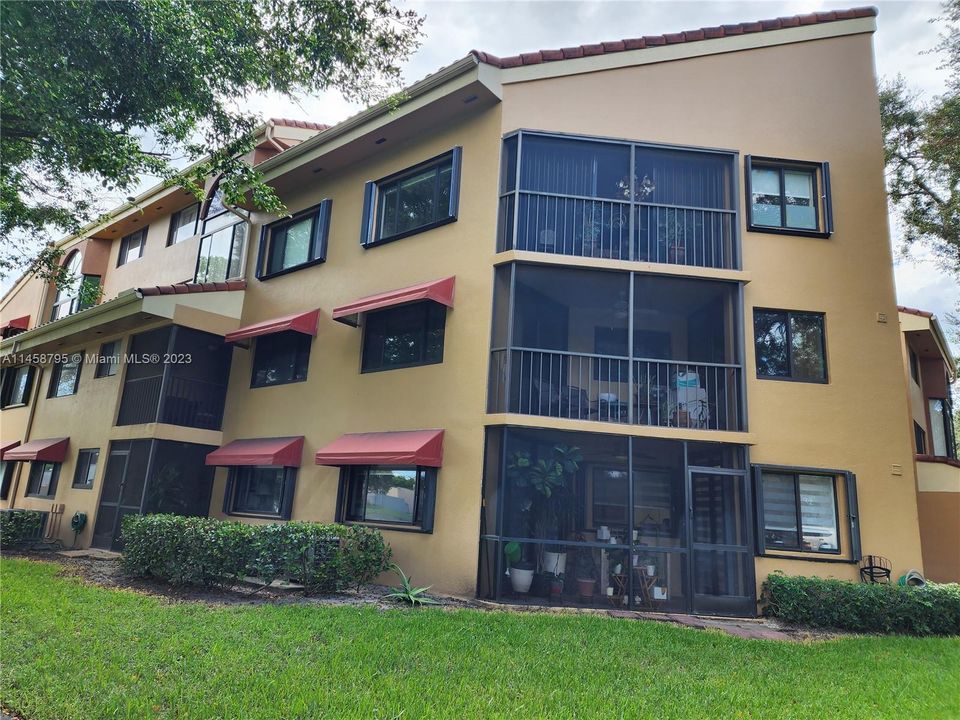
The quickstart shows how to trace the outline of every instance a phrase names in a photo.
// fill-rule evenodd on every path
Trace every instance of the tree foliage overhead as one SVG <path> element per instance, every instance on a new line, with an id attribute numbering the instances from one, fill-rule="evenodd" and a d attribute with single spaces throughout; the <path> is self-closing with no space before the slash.
<path id="1" fill-rule="evenodd" d="M 909 89 L 901 76 L 881 88 L 880 98 L 889 194 L 903 221 L 907 246 L 917 242 L 925 244 L 932 250 L 939 264 L 948 271 L 960 276 L 960 0 L 949 0 L 944 3 L 942 16 L 946 29 L 936 50 L 946 54 L 945 66 L 950 72 L 947 92 L 925 103 Z"/>
<path id="2" fill-rule="evenodd" d="M 328 89 L 338 89 L 348 100 L 380 101 L 400 76 L 399 64 L 418 46 L 422 21 L 414 12 L 397 10 L 388 0 L 114 0 L 110 2 L 62 0 L 0 3 L 0 238 L 0 274 L 37 262 L 36 247 L 66 232 L 75 232 L 98 215 L 98 194 L 128 191 L 146 174 L 181 185 L 199 195 L 207 175 L 224 173 L 220 186 L 227 202 L 239 202 L 248 191 L 255 205 L 268 212 L 283 212 L 283 205 L 253 169 L 238 160 L 253 144 L 252 132 L 261 120 L 241 107 L 248 94 L 272 92 L 295 97 Z M 37 270 L 55 275 L 56 252 L 42 251 Z M 182 174 L 176 167 L 208 158 Z"/>

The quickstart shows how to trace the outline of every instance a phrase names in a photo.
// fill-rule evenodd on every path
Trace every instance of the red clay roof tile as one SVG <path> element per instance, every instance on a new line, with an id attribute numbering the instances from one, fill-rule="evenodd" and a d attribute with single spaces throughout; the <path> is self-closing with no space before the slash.
<path id="1" fill-rule="evenodd" d="M 471 51 L 479 62 L 501 68 L 509 68 L 625 51 L 686 42 L 691 42 L 807 25 L 876 16 L 878 10 L 874 7 L 859 7 L 851 9 L 821 12 L 713 27 L 707 27 L 683 32 L 591 44 L 552 50 L 542 50 L 503 58 L 478 50 Z"/>
<path id="2" fill-rule="evenodd" d="M 143 296 L 151 296 L 226 291 L 244 290 L 246 286 L 246 280 L 232 280 L 224 282 L 192 283 L 184 283 L 138 288 L 138 292 Z"/>

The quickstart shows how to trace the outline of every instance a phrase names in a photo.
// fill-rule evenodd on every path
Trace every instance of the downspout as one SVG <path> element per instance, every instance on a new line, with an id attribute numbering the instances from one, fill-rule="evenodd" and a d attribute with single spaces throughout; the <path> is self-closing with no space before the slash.
<path id="1" fill-rule="evenodd" d="M 286 149 L 275 140 L 273 135 L 273 131 L 276 126 L 273 120 L 269 120 L 266 126 L 265 133 L 265 140 L 271 144 L 280 154 Z"/>

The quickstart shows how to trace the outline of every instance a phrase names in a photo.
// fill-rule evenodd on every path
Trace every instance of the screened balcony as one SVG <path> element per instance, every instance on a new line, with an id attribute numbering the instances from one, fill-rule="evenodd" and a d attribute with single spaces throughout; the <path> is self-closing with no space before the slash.
<path id="1" fill-rule="evenodd" d="M 222 337 L 179 326 L 167 326 L 133 336 L 130 346 L 117 425 L 127 425 L 157 422 L 188 427 L 221 430 L 226 392 L 232 356 L 232 346 L 225 344 Z"/>
<path id="2" fill-rule="evenodd" d="M 716 268 L 739 268 L 734 154 L 707 150 L 667 148 L 634 143 L 554 136 L 522 131 L 504 140 L 501 174 L 498 249 L 531 251 L 582 257 L 605 258 Z"/>
<path id="3" fill-rule="evenodd" d="M 742 370 L 738 324 L 740 300 L 739 287 L 735 283 L 517 264 L 499 267 L 497 273 L 488 411 L 675 428 L 734 431 L 745 429 Z"/>

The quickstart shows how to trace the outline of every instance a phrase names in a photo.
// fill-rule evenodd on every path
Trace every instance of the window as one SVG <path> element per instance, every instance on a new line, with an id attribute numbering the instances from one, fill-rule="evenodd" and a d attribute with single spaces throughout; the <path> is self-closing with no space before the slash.
<path id="1" fill-rule="evenodd" d="M 95 375 L 95 378 L 100 378 L 112 376 L 116 374 L 120 358 L 119 353 L 120 341 L 116 340 L 101 344 Z"/>
<path id="2" fill-rule="evenodd" d="M 121 241 L 118 262 L 118 267 L 142 257 L 146 238 L 146 227 L 122 238 Z"/>
<path id="3" fill-rule="evenodd" d="M 365 247 L 397 239 L 457 220 L 461 150 L 458 146 L 450 152 L 393 176 L 374 182 L 367 183 L 365 191 L 361 242 Z"/>
<path id="4" fill-rule="evenodd" d="M 227 514 L 252 515 L 285 519 L 290 519 L 296 476 L 296 468 L 286 467 L 243 466 L 231 468 L 225 500 L 224 510 Z"/>
<path id="5" fill-rule="evenodd" d="M 915 444 L 917 454 L 926 454 L 926 434 L 923 428 L 916 422 L 914 422 Z"/>
<path id="6" fill-rule="evenodd" d="M 757 374 L 759 378 L 772 379 L 788 379 L 812 382 L 827 382 L 825 351 L 824 315 L 820 313 L 786 311 L 782 310 L 754 309 L 754 328 L 756 352 Z"/>
<path id="7" fill-rule="evenodd" d="M 167 242 L 168 246 L 176 244 L 197 234 L 198 228 L 199 204 L 193 204 L 175 213 L 171 216 L 171 220 Z"/>
<path id="8" fill-rule="evenodd" d="M 306 381 L 312 336 L 294 331 L 285 331 L 256 338 L 251 387 L 260 387 Z"/>
<path id="9" fill-rule="evenodd" d="M 241 221 L 215 230 L 201 239 L 194 282 L 201 283 L 223 281 L 228 279 L 242 277 L 246 230 L 246 223 Z M 235 218 L 230 212 L 220 217 Z M 207 221 L 204 226 L 209 226 L 212 221 Z"/>
<path id="10" fill-rule="evenodd" d="M 830 202 L 829 164 L 754 158 L 746 156 L 747 196 L 750 202 L 748 229 L 754 231 L 787 233 L 828 237 L 832 231 L 832 210 Z"/>
<path id="11" fill-rule="evenodd" d="M 325 261 L 326 250 L 332 204 L 332 200 L 326 199 L 318 205 L 298 213 L 291 218 L 266 225 L 262 230 L 257 270 L 257 278 L 264 279 L 291 270 Z"/>
<path id="12" fill-rule="evenodd" d="M 53 366 L 48 393 L 48 398 L 68 396 L 76 393 L 78 389 L 83 358 L 83 351 L 79 351 L 69 355 L 66 360 L 62 360 Z"/>
<path id="13" fill-rule="evenodd" d="M 908 349 L 909 355 L 909 364 L 911 377 L 919 386 L 920 382 L 919 359 L 916 353 L 911 349 Z"/>
<path id="14" fill-rule="evenodd" d="M 14 406 L 28 404 L 33 381 L 34 370 L 32 366 L 24 365 L 4 369 L 0 383 L 0 407 L 4 408 Z"/>
<path id="15" fill-rule="evenodd" d="M 932 451 L 934 456 L 943 457 L 955 457 L 952 428 L 952 414 L 948 408 L 948 400 L 941 398 L 929 398 L 928 402 Z"/>
<path id="16" fill-rule="evenodd" d="M 78 488 L 89 489 L 93 487 L 94 481 L 96 474 L 99 457 L 99 448 L 92 449 L 81 449 L 78 454 L 78 458 L 72 485 L 73 488 Z"/>
<path id="17" fill-rule="evenodd" d="M 27 495 L 36 497 L 51 498 L 55 496 L 60 467 L 60 463 L 48 462 L 32 462 L 30 474 L 27 489 Z"/>
<path id="18" fill-rule="evenodd" d="M 82 264 L 82 257 L 80 251 L 73 251 L 63 264 L 64 276 L 55 296 L 53 309 L 51 317 L 51 321 L 60 319 L 76 312 L 79 308 L 79 299 L 80 291 L 83 281 L 83 276 L 81 272 Z"/>
<path id="19" fill-rule="evenodd" d="M 369 372 L 437 363 L 442 363 L 446 313 L 446 307 L 438 303 L 425 301 L 369 313 L 365 317 L 362 358 L 362 372 Z"/>
<path id="20" fill-rule="evenodd" d="M 766 549 L 832 553 L 840 553 L 840 543 L 835 476 L 781 471 L 764 470 L 761 475 L 762 483 L 762 498 L 763 536 Z"/>
<path id="21" fill-rule="evenodd" d="M 345 500 L 341 515 L 347 521 L 406 526 L 426 532 L 432 532 L 435 482 L 436 469 L 420 467 L 353 466 L 343 468 L 342 477 L 345 487 L 341 495 Z"/>
<path id="22" fill-rule="evenodd" d="M 15 469 L 18 465 L 13 461 L 0 461 L 0 499 L 6 500 L 9 495 Z"/>

